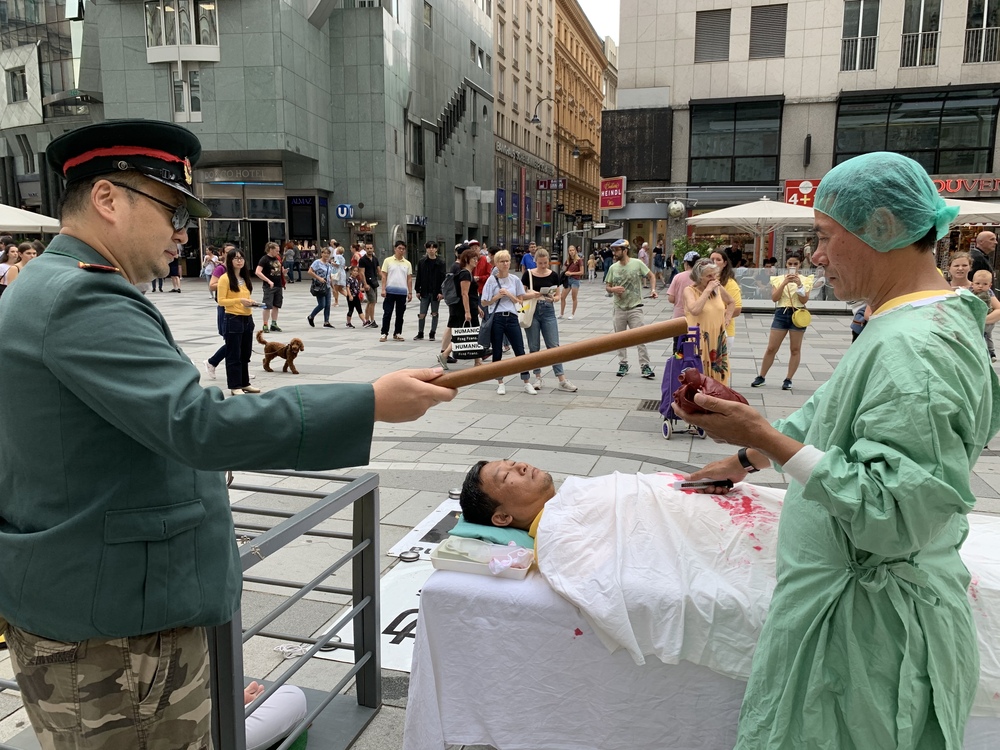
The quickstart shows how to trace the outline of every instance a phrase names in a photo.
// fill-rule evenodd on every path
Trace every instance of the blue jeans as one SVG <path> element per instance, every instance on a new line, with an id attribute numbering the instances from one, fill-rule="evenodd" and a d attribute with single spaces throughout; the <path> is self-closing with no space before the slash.
<path id="1" fill-rule="evenodd" d="M 308 317 L 313 318 L 322 310 L 324 314 L 324 322 L 328 323 L 330 319 L 332 292 L 328 284 L 325 289 L 325 294 L 316 298 L 318 303 Z"/>
<path id="2" fill-rule="evenodd" d="M 503 342 L 505 335 L 516 356 L 524 356 L 523 340 L 517 314 L 500 312 L 493 315 L 491 329 L 491 341 L 493 353 L 493 362 L 501 361 L 502 357 L 502 350 Z M 523 382 L 529 382 L 530 374 L 526 371 L 519 374 Z"/>
<path id="3" fill-rule="evenodd" d="M 547 350 L 559 346 L 559 337 L 558 326 L 553 304 L 549 303 L 537 302 L 531 325 L 525 331 L 527 338 L 529 352 L 533 353 L 540 350 L 540 339 L 544 339 Z M 557 378 L 561 378 L 565 372 L 562 363 L 557 363 L 552 366 L 553 372 Z M 541 377 L 541 369 L 535 368 L 534 373 L 537 377 Z"/>
<path id="4" fill-rule="evenodd" d="M 225 319 L 226 361 L 227 384 L 230 389 L 238 389 L 250 385 L 249 372 L 249 365 L 254 337 L 254 321 L 251 315 L 240 315 L 226 314 Z"/>
<path id="5" fill-rule="evenodd" d="M 286 274 L 289 283 L 294 283 L 293 272 L 295 265 L 294 261 L 287 261 L 283 263 Z"/>

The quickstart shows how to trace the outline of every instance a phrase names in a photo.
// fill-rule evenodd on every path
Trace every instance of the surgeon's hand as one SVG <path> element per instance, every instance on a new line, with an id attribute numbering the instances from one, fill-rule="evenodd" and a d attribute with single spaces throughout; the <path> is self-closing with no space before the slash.
<path id="1" fill-rule="evenodd" d="M 712 462 L 701 469 L 686 476 L 685 480 L 691 481 L 698 480 L 730 480 L 735 484 L 744 480 L 748 474 L 735 455 L 730 457 Z M 715 486 L 706 488 L 684 491 L 705 494 L 725 494 L 733 490 L 724 486 Z"/>
<path id="2" fill-rule="evenodd" d="M 678 417 L 690 424 L 700 427 L 717 442 L 754 448 L 780 464 L 784 464 L 804 445 L 778 432 L 756 409 L 749 405 L 721 399 L 697 393 L 692 400 L 710 413 L 704 414 L 686 414 L 674 402 L 673 407 Z"/>
<path id="3" fill-rule="evenodd" d="M 428 382 L 440 376 L 444 371 L 440 368 L 424 368 L 426 369 L 403 370 L 388 374 L 380 378 L 373 384 L 375 395 L 375 421 L 395 423 L 411 421 L 419 418 L 429 409 L 439 403 L 451 401 L 457 395 L 457 390 L 434 385 Z"/>

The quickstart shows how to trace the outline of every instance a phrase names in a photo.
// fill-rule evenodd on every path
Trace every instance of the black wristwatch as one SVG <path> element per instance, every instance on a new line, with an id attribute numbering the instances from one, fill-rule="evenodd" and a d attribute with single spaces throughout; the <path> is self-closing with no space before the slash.
<path id="1" fill-rule="evenodd" d="M 747 470 L 748 473 L 755 473 L 760 470 L 749 460 L 747 453 L 748 449 L 744 447 L 737 452 L 737 457 L 742 467 Z"/>

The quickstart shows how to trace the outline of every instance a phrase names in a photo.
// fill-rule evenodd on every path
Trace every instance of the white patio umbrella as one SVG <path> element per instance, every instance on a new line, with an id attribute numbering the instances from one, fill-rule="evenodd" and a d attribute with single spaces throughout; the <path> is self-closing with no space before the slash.
<path id="1" fill-rule="evenodd" d="M 813 208 L 771 200 L 765 197 L 758 200 L 690 217 L 687 221 L 689 225 L 703 229 L 738 230 L 761 236 L 783 226 L 811 226 L 813 222 Z"/>
<path id="2" fill-rule="evenodd" d="M 6 205 L 0 203 L 0 232 L 43 233 L 56 234 L 60 229 L 60 222 L 56 219 L 47 216 Z"/>
<path id="3" fill-rule="evenodd" d="M 944 198 L 947 205 L 959 207 L 959 213 L 952 224 L 1000 224 L 1000 203 L 994 203 L 948 198 Z"/>

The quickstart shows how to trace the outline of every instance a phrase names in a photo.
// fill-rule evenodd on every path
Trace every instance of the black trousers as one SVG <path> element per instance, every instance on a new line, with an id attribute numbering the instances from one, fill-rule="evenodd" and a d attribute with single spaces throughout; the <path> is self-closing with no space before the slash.
<path id="1" fill-rule="evenodd" d="M 398 294 L 386 293 L 383 303 L 383 317 L 381 329 L 381 335 L 389 335 L 389 325 L 393 315 L 393 311 L 395 311 L 395 323 L 393 331 L 393 335 L 400 335 L 402 331 L 404 314 L 407 300 L 407 295 L 403 294 Z"/>

